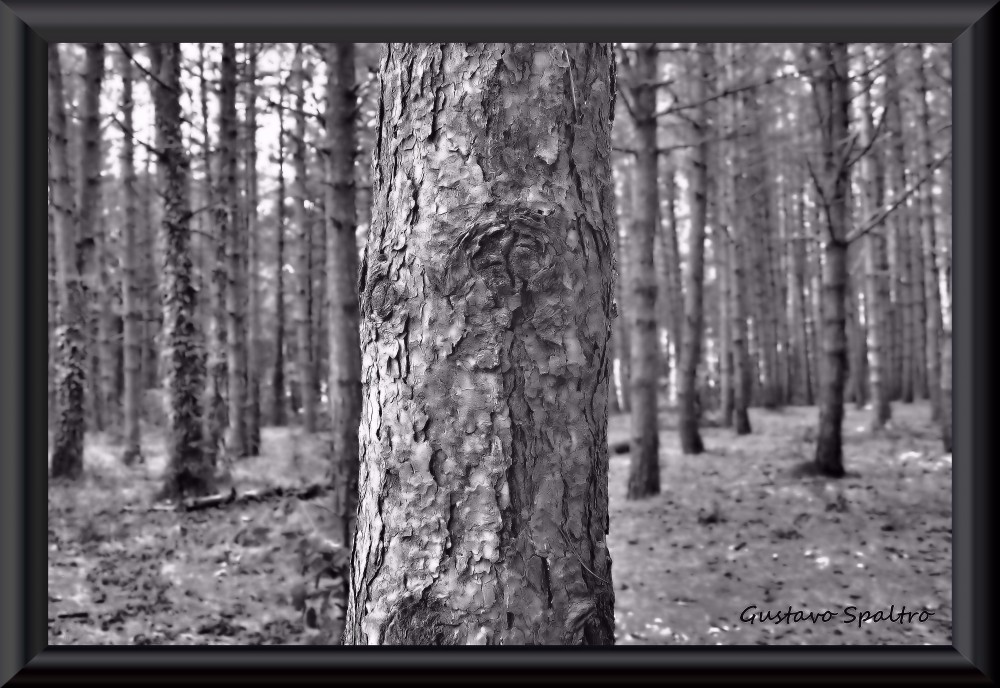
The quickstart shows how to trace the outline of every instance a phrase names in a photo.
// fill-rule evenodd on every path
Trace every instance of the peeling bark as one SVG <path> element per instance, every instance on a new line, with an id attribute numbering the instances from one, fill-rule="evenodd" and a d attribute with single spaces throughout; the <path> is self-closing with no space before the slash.
<path id="1" fill-rule="evenodd" d="M 363 385 L 361 503 L 354 547 L 345 644 L 614 644 L 611 562 L 605 542 L 608 526 L 606 429 L 615 224 L 610 166 L 610 133 L 613 110 L 613 53 L 609 44 L 392 44 L 383 58 L 378 137 L 375 150 L 373 222 L 361 274 Z"/>

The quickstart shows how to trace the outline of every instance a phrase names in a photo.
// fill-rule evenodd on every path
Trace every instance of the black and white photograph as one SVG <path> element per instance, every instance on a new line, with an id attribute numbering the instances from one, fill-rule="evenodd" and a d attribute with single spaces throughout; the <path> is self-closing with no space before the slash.
<path id="1" fill-rule="evenodd" d="M 953 646 L 952 343 L 952 43 L 267 43 L 47 43 L 48 350 L 47 629 L 49 645 L 572 646 Z"/>

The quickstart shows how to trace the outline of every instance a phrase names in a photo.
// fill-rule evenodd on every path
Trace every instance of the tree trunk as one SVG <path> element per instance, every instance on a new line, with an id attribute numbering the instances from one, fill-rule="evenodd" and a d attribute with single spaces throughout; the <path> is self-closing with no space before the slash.
<path id="1" fill-rule="evenodd" d="M 630 358 L 631 456 L 627 497 L 631 499 L 644 498 L 660 493 L 657 394 L 659 368 L 655 302 L 657 286 L 654 259 L 654 243 L 658 203 L 657 171 L 656 93 L 657 55 L 655 43 L 638 45 L 630 77 L 636 134 L 636 173 L 634 181 L 634 220 L 630 226 L 628 308 L 631 342 Z"/>
<path id="2" fill-rule="evenodd" d="M 676 212 L 677 194 L 675 171 L 673 163 L 668 159 L 664 176 L 664 200 L 666 244 L 666 255 L 669 302 L 665 304 L 670 316 L 666 321 L 669 331 L 669 339 L 672 350 L 675 372 L 679 364 L 683 345 L 684 313 L 684 296 Z"/>
<path id="3" fill-rule="evenodd" d="M 49 153 L 52 169 L 52 206 L 59 306 L 56 333 L 57 358 L 56 379 L 58 416 L 56 420 L 52 451 L 51 477 L 79 478 L 83 470 L 83 447 L 85 428 L 84 405 L 84 390 L 86 378 L 86 301 L 77 259 L 75 216 L 75 203 L 70 182 L 63 86 L 58 43 L 48 43 L 48 85 Z"/>
<path id="4" fill-rule="evenodd" d="M 217 200 L 220 206 L 218 218 L 219 235 L 225 242 L 226 263 L 224 267 L 226 317 L 228 420 L 225 443 L 227 455 L 235 459 L 246 456 L 245 408 L 246 404 L 246 351 L 244 290 L 246 283 L 243 267 L 243 240 L 239 218 L 239 195 L 237 181 L 236 50 L 234 43 L 223 43 L 220 82 L 220 134 L 219 138 L 220 170 Z"/>
<path id="5" fill-rule="evenodd" d="M 890 268 L 893 273 L 894 302 L 897 306 L 897 332 L 899 343 L 899 392 L 903 403 L 910 403 L 914 400 L 915 358 L 916 343 L 914 336 L 916 327 L 912 286 L 910 241 L 911 237 L 910 214 L 905 201 L 891 216 L 890 239 Z M 885 44 L 884 49 L 887 56 L 885 64 L 885 116 L 890 145 L 890 166 L 889 175 L 891 194 L 890 202 L 895 202 L 907 189 L 906 156 L 900 98 L 900 86 L 897 68 L 897 58 L 894 44 Z"/>
<path id="6" fill-rule="evenodd" d="M 142 283 L 143 304 L 142 355 L 142 376 L 144 389 L 155 389 L 162 386 L 160 371 L 160 344 L 163 319 L 161 288 L 158 274 L 161 270 L 157 267 L 158 243 L 157 239 L 159 235 L 154 220 L 153 198 L 155 194 L 154 177 L 152 169 L 152 154 L 147 150 L 144 165 L 143 196 L 142 201 L 143 239 L 141 252 L 144 279 Z"/>
<path id="7" fill-rule="evenodd" d="M 725 221 L 720 218 L 720 229 L 715 249 L 716 271 L 719 287 L 718 295 L 719 307 L 718 317 L 719 325 L 718 338 L 719 342 L 720 400 L 721 421 L 722 427 L 731 427 L 733 423 L 734 403 L 732 336 L 732 307 L 733 291 L 731 287 L 731 251 L 729 229 Z M 719 170 L 726 170 L 726 166 L 722 165 Z M 720 201 L 720 207 L 724 204 Z"/>
<path id="8" fill-rule="evenodd" d="M 339 43 L 326 45 L 327 80 L 327 107 L 326 116 L 329 176 L 331 183 L 327 190 L 326 208 L 329 309 L 330 388 L 329 392 L 332 435 L 332 458 L 337 494 L 335 513 L 340 518 L 343 542 L 348 545 L 352 541 L 357 508 L 357 489 L 359 453 L 359 427 L 361 420 L 361 355 L 359 333 L 359 308 L 357 286 L 358 263 L 355 162 L 355 151 L 357 144 L 355 112 L 357 106 L 354 43 Z"/>
<path id="9" fill-rule="evenodd" d="M 59 325 L 59 284 L 56 245 L 55 225 L 54 192 L 55 179 L 53 175 L 51 144 L 47 161 L 48 204 L 47 209 L 47 372 L 47 419 L 48 423 L 47 428 L 51 439 L 52 424 L 58 415 L 58 405 L 56 332 Z"/>
<path id="10" fill-rule="evenodd" d="M 295 215 L 294 222 L 298 232 L 296 244 L 298 252 L 295 268 L 295 274 L 298 285 L 295 314 L 297 338 L 297 380 L 302 409 L 302 424 L 306 433 L 316 433 L 316 385 L 312 346 L 313 340 L 310 304 L 312 289 L 311 250 L 311 231 L 305 204 L 308 193 L 306 185 L 306 158 L 305 87 L 306 77 L 302 54 L 303 46 L 298 43 L 292 69 L 296 92 L 295 131 L 293 138 L 293 147 Z"/>
<path id="11" fill-rule="evenodd" d="M 884 227 L 877 227 L 868 232 L 864 240 L 866 276 L 866 294 L 867 344 L 869 383 L 872 406 L 870 429 L 877 432 L 891 419 L 891 408 L 887 376 L 887 346 L 888 303 L 887 282 L 888 264 L 886 255 Z M 884 171 L 881 152 L 873 146 L 861 160 L 862 217 L 871 217 L 884 206 Z M 862 94 L 862 107 L 860 124 L 863 144 L 870 147 L 873 135 L 869 84 L 865 84 Z"/>
<path id="12" fill-rule="evenodd" d="M 124 131 L 120 159 L 124 196 L 123 254 L 122 268 L 123 272 L 122 287 L 124 318 L 124 393 L 123 406 L 125 445 L 123 461 L 127 465 L 142 460 L 140 424 L 141 396 L 142 389 L 141 370 L 142 346 L 140 328 L 142 316 L 138 301 L 139 283 L 136 228 L 138 223 L 136 177 L 134 164 L 133 103 L 131 47 L 127 46 L 128 52 L 121 52 L 119 69 L 122 82 L 121 111 Z"/>
<path id="13" fill-rule="evenodd" d="M 816 468 L 823 476 L 840 477 L 844 475 L 842 448 L 842 425 L 844 410 L 844 390 L 847 371 L 845 292 L 847 277 L 847 236 L 849 216 L 848 197 L 850 181 L 849 169 L 844 151 L 849 144 L 849 83 L 847 43 L 822 43 L 813 79 L 815 96 L 818 101 L 823 157 L 822 178 L 819 192 L 826 222 L 824 241 L 823 286 L 823 364 L 821 368 L 820 422 L 815 459 Z"/>
<path id="14" fill-rule="evenodd" d="M 922 246 L 923 250 L 924 286 L 926 294 L 926 351 L 927 387 L 932 409 L 932 416 L 935 421 L 941 421 L 941 390 L 942 370 L 940 346 L 943 322 L 936 244 L 936 228 L 933 195 L 933 185 L 932 180 L 922 186 L 920 197 Z M 923 61 L 923 44 L 917 44 L 918 95 L 918 126 L 920 133 L 920 168 L 928 171 L 934 158 L 933 147 L 930 131 L 930 115 L 927 99 L 927 84 Z"/>
<path id="15" fill-rule="evenodd" d="M 101 129 L 100 94 L 104 68 L 104 43 L 87 43 L 84 73 L 84 89 L 80 111 L 82 147 L 79 162 L 77 198 L 78 217 L 76 233 L 78 268 L 83 280 L 86 353 L 88 360 L 88 413 L 94 429 L 100 431 L 106 428 L 105 401 L 103 397 L 99 331 L 100 265 L 97 231 L 100 214 L 101 192 Z"/>
<path id="16" fill-rule="evenodd" d="M 168 371 L 171 412 L 168 445 L 169 464 L 163 494 L 169 497 L 197 496 L 213 492 L 214 455 L 205 448 L 200 405 L 204 388 L 204 356 L 195 313 L 196 292 L 192 280 L 190 213 L 187 182 L 189 163 L 181 135 L 180 76 L 180 44 L 176 43 L 150 44 L 153 72 L 158 78 L 153 84 L 157 146 L 159 150 L 164 204 L 162 228 L 166 252 L 165 259 L 163 301 L 170 359 Z"/>
<path id="17" fill-rule="evenodd" d="M 630 397 L 631 362 L 630 301 L 626 295 L 630 272 L 629 245 L 630 232 L 629 228 L 634 218 L 633 175 L 630 167 L 625 167 L 621 174 L 623 178 L 621 200 L 617 207 L 618 227 L 616 235 L 616 251 L 618 278 L 615 282 L 615 298 L 618 314 L 614 324 L 613 346 L 614 358 L 617 368 L 614 375 L 616 407 L 619 412 L 627 413 L 631 410 Z"/>
<path id="18" fill-rule="evenodd" d="M 247 378 L 247 408 L 245 413 L 246 453 L 249 457 L 260 455 L 261 437 L 261 414 L 260 391 L 261 361 L 261 317 L 259 273 L 260 253 L 259 219 L 258 215 L 259 195 L 257 168 L 257 103 L 258 89 L 256 67 L 258 44 L 252 42 L 247 48 L 246 145 L 246 229 L 249 249 L 247 283 L 248 294 L 247 359 L 248 363 Z"/>
<path id="19" fill-rule="evenodd" d="M 708 94 L 707 84 L 715 75 L 713 44 L 699 43 L 696 48 L 698 55 L 698 72 L 695 77 L 693 99 L 702 104 L 697 107 L 693 123 L 693 138 L 697 143 L 692 150 L 689 206 L 692 212 L 689 235 L 687 286 L 684 292 L 685 317 L 682 354 L 680 359 L 678 380 L 679 413 L 678 428 L 683 454 L 698 454 L 705 450 L 699 430 L 697 371 L 700 359 L 704 326 L 703 292 L 704 288 L 704 260 L 707 204 L 706 191 L 707 182 L 709 107 L 704 101 Z"/>
<path id="20" fill-rule="evenodd" d="M 279 119 L 277 193 L 276 252 L 275 328 L 275 355 L 271 378 L 272 403 L 271 410 L 271 422 L 273 426 L 282 427 L 287 424 L 285 372 L 285 339 L 286 327 L 285 304 L 285 262 L 286 188 L 284 170 L 285 144 L 284 103 L 285 89 L 281 86 L 278 113 Z"/>
<path id="21" fill-rule="evenodd" d="M 610 44 L 391 44 L 383 62 L 378 139 L 375 151 L 373 225 L 362 273 L 362 341 L 365 366 L 361 497 L 345 644 L 614 644 L 614 596 L 608 550 L 607 413 L 614 218 L 610 157 L 614 57 Z"/>

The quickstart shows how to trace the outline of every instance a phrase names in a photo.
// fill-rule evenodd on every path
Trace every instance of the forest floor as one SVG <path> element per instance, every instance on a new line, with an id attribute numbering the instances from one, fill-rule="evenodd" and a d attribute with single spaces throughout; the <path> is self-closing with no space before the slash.
<path id="1" fill-rule="evenodd" d="M 729 428 L 704 428 L 706 454 L 682 456 L 671 412 L 661 417 L 661 496 L 635 502 L 624 499 L 630 456 L 612 453 L 610 477 L 611 531 L 608 539 L 613 565 L 619 645 L 812 644 L 951 644 L 951 457 L 943 455 L 926 405 L 895 405 L 892 425 L 874 436 L 866 430 L 866 412 L 848 408 L 844 426 L 846 479 L 830 480 L 800 474 L 797 467 L 812 457 L 818 413 L 814 407 L 750 411 L 754 434 L 737 439 Z M 301 569 L 336 553 L 322 534 L 332 530 L 330 514 L 320 500 L 271 499 L 185 513 L 152 509 L 166 461 L 162 435 L 150 430 L 144 438 L 145 464 L 125 468 L 119 459 L 122 448 L 104 436 L 87 437 L 85 478 L 78 484 L 50 483 L 48 509 L 49 643 L 60 644 L 323 644 L 329 629 L 312 629 L 312 612 L 340 581 L 320 583 Z M 323 435 L 304 437 L 293 429 L 264 430 L 262 456 L 235 463 L 231 482 L 238 491 L 279 487 L 294 488 L 313 482 L 326 471 Z M 745 622 L 739 616 L 752 604 L 755 612 L 837 612 L 829 621 Z M 628 441 L 628 417 L 612 416 L 608 435 L 612 445 Z M 907 612 L 927 610 L 933 616 L 898 621 L 903 605 Z M 859 622 L 863 612 L 890 614 L 894 619 Z"/>

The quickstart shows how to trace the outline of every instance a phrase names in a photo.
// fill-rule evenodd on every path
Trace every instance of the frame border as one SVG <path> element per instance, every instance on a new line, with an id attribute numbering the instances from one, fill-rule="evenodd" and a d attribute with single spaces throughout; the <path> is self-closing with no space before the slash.
<path id="1" fill-rule="evenodd" d="M 994 468 L 987 450 L 992 361 L 987 342 L 989 298 L 995 285 L 988 242 L 996 216 L 991 172 L 997 172 L 996 125 L 999 120 L 988 66 L 1000 42 L 1000 11 L 993 0 L 957 0 L 947 3 L 844 0 L 796 3 L 773 0 L 740 4 L 738 0 L 586 2 L 569 7 L 554 0 L 522 0 L 476 5 L 440 0 L 414 5 L 398 0 L 369 0 L 364 3 L 293 0 L 275 5 L 218 0 L 130 3 L 119 0 L 0 0 L 0 322 L 0 610 L 0 681 L 20 685 L 92 681 L 104 684 L 168 683 L 201 678 L 244 684 L 303 683 L 396 678 L 422 684 L 416 671 L 437 671 L 433 682 L 507 683 L 517 677 L 536 676 L 550 682 L 597 683 L 623 678 L 644 682 L 668 678 L 727 683 L 741 678 L 771 683 L 840 682 L 859 679 L 920 684 L 991 683 L 995 675 L 992 645 L 994 625 L 992 498 Z M 413 38 L 414 33 L 425 39 L 498 38 L 591 40 L 780 41 L 823 40 L 953 42 L 953 285 L 954 317 L 953 636 L 953 647 L 826 647 L 506 648 L 498 650 L 419 648 L 119 648 L 48 647 L 44 624 L 47 586 L 45 422 L 47 411 L 44 388 L 35 381 L 44 377 L 46 265 L 45 219 L 46 42 L 76 40 L 361 40 Z"/>

